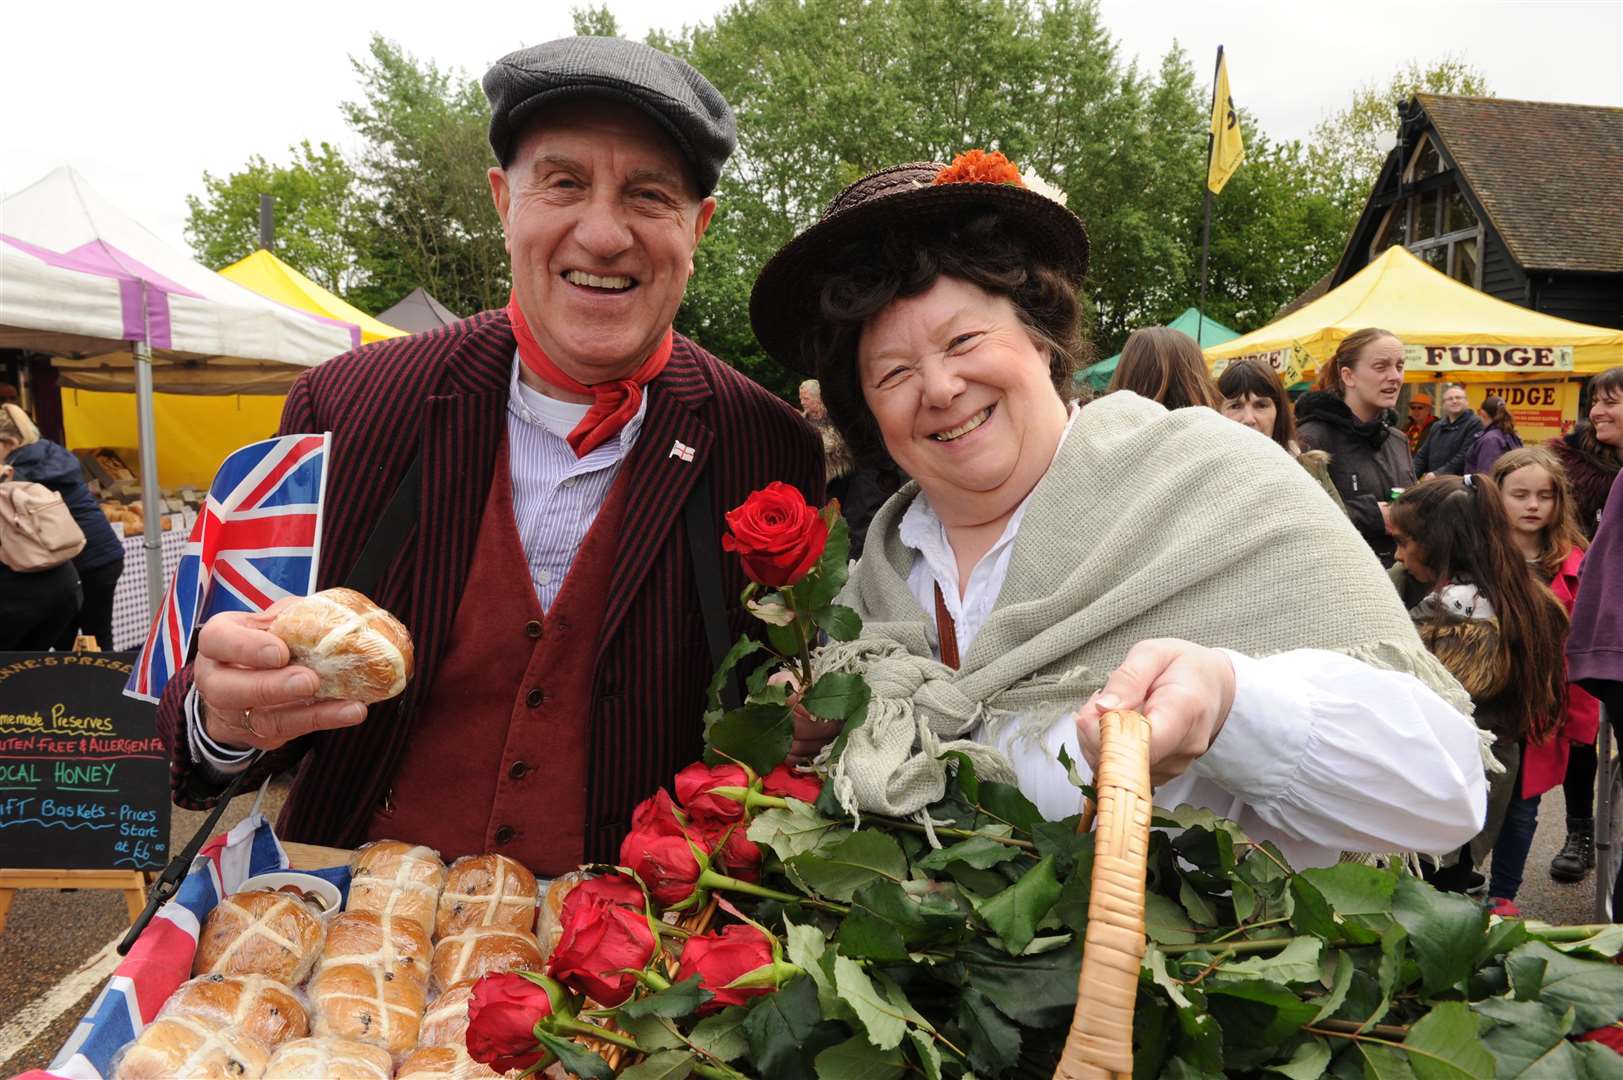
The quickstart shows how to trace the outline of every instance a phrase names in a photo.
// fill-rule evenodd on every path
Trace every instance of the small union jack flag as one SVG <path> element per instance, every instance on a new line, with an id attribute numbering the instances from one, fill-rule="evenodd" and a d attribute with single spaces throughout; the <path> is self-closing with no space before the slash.
<path id="1" fill-rule="evenodd" d="M 170 678 L 186 662 L 194 631 L 201 622 L 222 611 L 261 611 L 282 597 L 307 595 L 314 587 L 319 549 L 321 516 L 330 434 L 284 436 L 251 444 L 230 454 L 218 471 L 190 535 L 188 543 L 124 691 L 127 696 L 157 702 Z"/>

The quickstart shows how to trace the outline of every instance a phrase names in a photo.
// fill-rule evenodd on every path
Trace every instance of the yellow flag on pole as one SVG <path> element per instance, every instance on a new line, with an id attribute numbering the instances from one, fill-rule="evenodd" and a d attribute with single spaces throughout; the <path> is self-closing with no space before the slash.
<path id="1" fill-rule="evenodd" d="M 1207 186 L 1213 194 L 1219 193 L 1244 159 L 1244 148 L 1237 113 L 1230 92 L 1225 59 L 1220 49 L 1216 73 L 1211 122 L 1211 146 Z"/>

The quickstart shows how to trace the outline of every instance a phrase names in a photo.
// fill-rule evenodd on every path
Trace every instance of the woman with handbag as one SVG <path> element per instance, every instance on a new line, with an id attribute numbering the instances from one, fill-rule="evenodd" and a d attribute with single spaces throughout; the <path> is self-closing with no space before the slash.
<path id="1" fill-rule="evenodd" d="M 79 578 L 71 556 L 41 569 L 19 570 L 11 568 L 14 560 L 7 548 L 13 533 L 0 524 L 0 650 L 42 651 L 50 649 L 64 631 L 71 627 L 77 615 L 81 598 Z M 0 407 L 0 462 L 17 450 L 39 440 L 38 429 L 19 406 L 8 403 Z M 15 483 L 12 465 L 0 466 L 0 486 L 11 488 Z"/>

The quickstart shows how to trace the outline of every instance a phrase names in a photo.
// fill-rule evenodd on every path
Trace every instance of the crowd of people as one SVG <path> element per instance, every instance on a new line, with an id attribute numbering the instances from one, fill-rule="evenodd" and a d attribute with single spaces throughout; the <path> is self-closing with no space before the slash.
<path id="1" fill-rule="evenodd" d="M 1582 683 L 1609 697 L 1614 724 L 1623 714 L 1617 673 L 1574 680 L 1565 659 L 1570 623 L 1581 594 L 1598 610 L 1604 594 L 1623 586 L 1592 571 L 1583 590 L 1585 554 L 1600 527 L 1623 460 L 1623 367 L 1612 368 L 1589 381 L 1587 414 L 1571 433 L 1541 446 L 1524 446 L 1504 400 L 1489 394 L 1475 413 L 1461 384 L 1443 387 L 1443 416 L 1433 416 L 1429 394 L 1410 398 L 1408 424 L 1398 427 L 1395 410 L 1403 379 L 1402 341 L 1374 327 L 1349 336 L 1292 410 L 1279 376 L 1265 360 L 1241 360 L 1227 367 L 1210 389 L 1200 386 L 1206 368 L 1195 342 L 1164 344 L 1174 330 L 1138 331 L 1129 342 L 1112 389 L 1129 389 L 1174 408 L 1216 402 L 1224 415 L 1268 437 L 1300 461 L 1317 450 L 1328 454 L 1328 488 L 1381 560 L 1425 644 L 1470 694 L 1476 724 L 1494 737 L 1487 809 L 1482 832 L 1427 871 L 1436 885 L 1460 891 L 1484 891 L 1497 912 L 1514 915 L 1542 795 L 1560 785 L 1566 803 L 1567 839 L 1548 871 L 1558 881 L 1580 881 L 1594 865 L 1596 779 L 1600 702 Z M 1126 359 L 1141 337 L 1157 357 L 1182 358 L 1176 370 Z M 1491 877 L 1476 870 L 1492 852 Z M 1623 506 L 1610 530 L 1623 533 Z M 1604 646 L 1616 657 L 1623 641 Z"/>

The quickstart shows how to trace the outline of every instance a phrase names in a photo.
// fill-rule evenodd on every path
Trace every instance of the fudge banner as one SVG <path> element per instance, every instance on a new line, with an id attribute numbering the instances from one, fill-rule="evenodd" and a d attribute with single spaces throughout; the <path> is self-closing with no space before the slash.
<path id="1" fill-rule="evenodd" d="M 132 670 L 133 653 L 0 653 L 0 849 L 9 868 L 160 869 L 169 861 L 170 802 L 168 756 L 155 728 L 155 706 L 123 696 L 122 689 Z"/>

